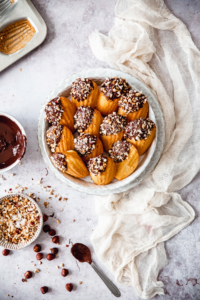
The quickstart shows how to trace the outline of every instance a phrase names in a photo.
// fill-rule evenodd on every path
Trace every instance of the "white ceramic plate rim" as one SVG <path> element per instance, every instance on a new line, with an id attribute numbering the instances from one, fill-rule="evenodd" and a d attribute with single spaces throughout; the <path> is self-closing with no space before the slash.
<path id="1" fill-rule="evenodd" d="M 28 241 L 29 242 L 25 242 L 18 244 L 13 244 L 4 242 L 0 240 L 0 246 L 1 246 L 7 249 L 14 250 L 19 250 L 24 248 L 33 243 L 39 236 L 42 230 L 43 224 L 43 215 L 41 210 L 39 206 L 36 202 L 35 200 L 34 200 L 30 197 L 24 194 L 18 193 L 11 193 L 1 197 L 0 198 L 0 203 L 5 199 L 11 197 L 19 196 L 25 198 L 26 198 L 33 203 L 37 208 L 39 212 L 40 216 L 40 224 L 33 238 Z"/>
<path id="2" fill-rule="evenodd" d="M 137 171 L 125 179 L 114 184 L 110 184 L 105 186 L 98 186 L 94 184 L 89 187 L 84 185 L 80 179 L 76 181 L 70 176 L 67 177 L 64 175 L 52 165 L 51 161 L 46 151 L 45 138 L 44 130 L 46 122 L 45 118 L 44 107 L 42 109 L 40 113 L 38 124 L 38 135 L 39 145 L 44 159 L 47 165 L 60 180 L 69 186 L 73 187 L 77 190 L 91 194 L 101 195 L 117 193 L 126 191 L 130 188 L 135 186 L 141 182 L 153 169 L 158 161 L 162 152 L 165 138 L 164 121 L 162 112 L 158 102 L 156 98 L 147 86 L 143 83 L 134 77 L 126 73 L 117 70 L 105 68 L 100 68 L 96 69 L 91 69 L 74 74 L 70 76 L 61 82 L 50 94 L 47 98 L 45 102 L 46 103 L 51 99 L 62 93 L 66 88 L 70 86 L 73 81 L 78 77 L 99 78 L 113 77 L 116 76 L 126 78 L 129 83 L 137 89 L 143 91 L 144 94 L 147 95 L 148 101 L 153 111 L 155 116 L 155 120 L 157 127 L 157 131 L 155 151 L 151 155 L 150 159 L 145 161 L 142 166 L 137 170 L 140 171 L 136 174 Z"/>
<path id="3" fill-rule="evenodd" d="M 26 133 L 23 127 L 19 121 L 12 116 L 6 113 L 0 111 L 0 116 L 4 116 L 8 118 L 17 124 L 21 131 L 24 136 L 26 136 Z M 14 163 L 6 168 L 2 169 L 0 169 L 0 174 L 1 174 L 10 170 L 16 166 L 21 160 L 22 159 L 17 159 Z M 26 146 L 27 148 L 27 143 Z M 25 150 L 26 152 L 26 149 Z M 25 153 L 24 154 L 25 156 Z"/>

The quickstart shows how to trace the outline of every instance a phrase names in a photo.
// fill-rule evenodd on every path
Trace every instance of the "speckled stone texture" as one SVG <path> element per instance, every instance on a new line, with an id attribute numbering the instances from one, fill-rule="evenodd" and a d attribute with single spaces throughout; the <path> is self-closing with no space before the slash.
<path id="1" fill-rule="evenodd" d="M 63 185 L 49 172 L 46 177 L 47 171 L 38 147 L 37 134 L 37 120 L 40 109 L 50 91 L 67 76 L 83 69 L 108 66 L 94 58 L 89 46 L 88 36 L 95 28 L 106 34 L 112 26 L 114 21 L 114 7 L 117 0 L 70 0 L 55 1 L 37 0 L 32 1 L 46 22 L 48 30 L 47 38 L 41 46 L 0 74 L 0 110 L 9 113 L 18 119 L 23 125 L 27 133 L 28 141 L 27 151 L 21 165 L 4 175 L 7 180 L 0 179 L 0 195 L 4 195 L 6 190 L 14 188 L 17 183 L 28 188 L 27 192 L 34 192 L 41 199 L 39 203 L 43 211 L 49 213 L 55 212 L 55 217 L 46 222 L 56 229 L 61 238 L 58 257 L 49 263 L 46 258 L 42 259 L 43 264 L 39 265 L 31 246 L 21 251 L 12 252 L 9 256 L 5 257 L 0 254 L 0 300 L 9 299 L 23 300 L 54 299 L 63 300 L 69 298 L 75 300 L 85 299 L 90 300 L 115 299 L 110 293 L 88 264 L 79 263 L 80 271 L 68 248 L 64 246 L 69 243 L 69 238 L 73 243 L 82 242 L 91 247 L 90 236 L 97 223 L 97 217 L 94 206 L 93 197 L 76 191 Z M 167 300 L 200 300 L 200 278 L 199 213 L 200 209 L 199 196 L 200 189 L 199 184 L 200 177 L 199 173 L 192 182 L 180 192 L 182 196 L 196 211 L 196 218 L 193 223 L 166 243 L 166 247 L 169 263 L 160 273 L 159 278 L 164 282 L 166 290 L 166 296 L 157 296 L 152 299 Z M 193 0 L 167 0 L 166 3 L 175 15 L 185 22 L 189 29 L 197 46 L 200 48 L 200 35 L 199 31 L 200 13 L 200 2 Z M 46 255 L 53 246 L 49 234 L 42 233 L 37 242 L 42 245 L 42 252 Z M 140 300 L 132 287 L 119 286 L 124 300 Z M 45 200 L 51 195 L 41 187 L 49 185 L 54 189 L 54 194 L 69 198 L 66 202 L 58 201 L 59 196 L 50 200 Z M 23 275 L 27 270 L 34 271 L 35 267 L 41 270 L 25 283 L 21 282 Z M 92 257 L 99 267 L 113 280 L 113 276 L 100 262 L 92 251 Z M 65 278 L 60 275 L 61 269 L 56 269 L 62 262 L 69 271 L 69 275 Z M 73 282 L 75 289 L 69 294 L 65 287 L 67 282 Z M 49 294 L 41 295 L 40 287 L 45 285 L 49 287 Z M 51 202 L 46 210 L 44 206 L 45 201 Z M 36 183 L 43 177 L 42 186 Z M 82 285 L 78 285 L 78 281 L 83 281 Z M 58 218 L 62 223 L 55 222 Z M 9 176 L 13 172 L 15 176 Z"/>

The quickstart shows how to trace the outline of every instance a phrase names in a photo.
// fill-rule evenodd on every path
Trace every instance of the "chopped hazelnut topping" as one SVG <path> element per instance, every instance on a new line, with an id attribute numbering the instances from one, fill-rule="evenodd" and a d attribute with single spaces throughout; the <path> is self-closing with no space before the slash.
<path id="1" fill-rule="evenodd" d="M 64 111 L 60 98 L 61 97 L 56 97 L 47 103 L 45 107 L 46 119 L 51 123 L 55 125 L 58 124 L 62 117 L 62 115 Z"/>
<path id="2" fill-rule="evenodd" d="M 89 95 L 90 95 L 92 89 L 93 90 L 94 88 L 93 83 L 90 79 L 84 78 L 78 78 L 72 83 L 72 87 L 71 94 L 73 98 L 80 102 L 86 100 Z"/>
<path id="3" fill-rule="evenodd" d="M 97 175 L 105 171 L 107 166 L 107 157 L 100 155 L 98 157 L 92 158 L 88 161 L 87 165 L 89 172 L 95 175 Z"/>
<path id="4" fill-rule="evenodd" d="M 131 88 L 126 79 L 115 77 L 113 78 L 107 78 L 101 86 L 101 90 L 104 94 L 105 96 L 111 100 L 113 100 L 121 97 L 122 95 L 127 93 L 130 89 Z"/>
<path id="5" fill-rule="evenodd" d="M 67 168 L 67 165 L 66 158 L 65 154 L 64 154 L 57 152 L 55 153 L 51 156 L 51 159 L 54 166 L 60 170 L 62 172 L 66 172 Z M 50 195 L 54 194 L 52 189 L 50 192 Z M 51 192 L 52 191 L 52 194 Z M 56 196 L 57 198 L 57 195 Z"/>
<path id="6" fill-rule="evenodd" d="M 103 135 L 111 135 L 116 134 L 121 131 L 124 130 L 127 123 L 127 121 L 126 117 L 123 116 L 118 114 L 115 112 L 112 113 L 105 117 L 101 125 L 100 126 L 100 134 Z"/>
<path id="7" fill-rule="evenodd" d="M 83 133 L 91 123 L 92 122 L 94 110 L 90 107 L 82 106 L 80 106 L 74 116 L 74 127 L 79 133 Z"/>
<path id="8" fill-rule="evenodd" d="M 124 138 L 127 139 L 127 138 L 137 140 L 135 141 L 140 140 L 147 139 L 147 138 L 150 134 L 152 130 L 155 125 L 154 122 L 149 119 L 139 118 L 129 123 L 126 128 L 124 134 Z"/>
<path id="9" fill-rule="evenodd" d="M 144 103 L 147 102 L 147 97 L 141 92 L 139 92 L 135 90 L 130 90 L 127 94 L 122 96 L 119 100 L 118 102 L 118 106 L 122 108 L 127 114 L 130 113 L 135 112 L 142 108 Z"/>
<path id="10" fill-rule="evenodd" d="M 113 144 L 111 149 L 108 151 L 110 156 L 116 163 L 121 162 L 128 158 L 128 156 L 131 144 L 129 142 L 123 141 L 118 141 Z"/>
<path id="11" fill-rule="evenodd" d="M 46 133 L 47 143 L 51 149 L 52 152 L 55 152 L 55 150 L 60 141 L 62 134 L 63 126 L 61 125 L 54 125 L 52 126 L 48 129 Z"/>
<path id="12" fill-rule="evenodd" d="M 81 157 L 82 156 L 86 156 L 90 154 L 95 148 L 96 147 L 97 137 L 93 135 L 87 134 L 82 134 L 75 139 L 74 138 L 75 149 Z"/>

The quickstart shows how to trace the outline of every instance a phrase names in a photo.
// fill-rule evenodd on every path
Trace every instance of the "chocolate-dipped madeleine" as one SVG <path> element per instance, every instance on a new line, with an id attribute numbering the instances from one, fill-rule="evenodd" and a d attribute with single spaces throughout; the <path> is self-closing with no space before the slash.
<path id="1" fill-rule="evenodd" d="M 74 148 L 78 153 L 82 159 L 84 161 L 88 161 L 89 159 L 97 156 L 103 154 L 103 146 L 101 142 L 98 137 L 95 136 L 90 134 L 81 134 L 81 135 L 77 137 L 74 141 L 75 148 Z"/>
<path id="2" fill-rule="evenodd" d="M 115 112 L 112 113 L 105 117 L 101 125 L 100 126 L 100 137 L 103 144 L 105 150 L 108 151 L 111 147 L 113 143 L 122 139 L 127 122 L 126 117 L 123 116 L 118 114 Z"/>
<path id="3" fill-rule="evenodd" d="M 118 113 L 124 116 L 126 116 L 128 122 L 135 120 L 137 118 L 142 118 L 140 117 L 146 118 L 148 115 L 149 107 L 148 103 L 147 98 L 142 92 L 139 92 L 135 90 L 130 90 L 127 94 L 123 95 L 122 96 L 119 100 L 118 103 L 119 108 L 118 109 Z"/>
<path id="4" fill-rule="evenodd" d="M 139 118 L 129 123 L 126 128 L 124 133 L 124 137 L 127 141 L 131 143 L 137 148 L 139 155 L 143 155 L 148 149 L 152 143 L 156 135 L 156 126 L 154 122 L 149 119 Z"/>
<path id="5" fill-rule="evenodd" d="M 112 158 L 116 165 L 117 170 L 116 171 L 115 178 L 118 180 L 122 180 L 129 176 L 129 175 L 133 173 L 137 166 L 139 161 L 139 155 L 137 149 L 130 143 L 126 141 L 118 141 L 113 144 L 111 149 L 109 150 L 109 154 L 111 158 Z"/>
<path id="6" fill-rule="evenodd" d="M 72 101 L 76 106 L 77 108 L 81 106 L 89 106 L 93 108 L 93 110 L 96 106 L 97 101 L 99 94 L 99 90 L 97 84 L 93 81 L 87 78 L 77 78 L 72 84 L 72 88 L 71 93 L 72 97 Z"/>
<path id="7" fill-rule="evenodd" d="M 114 161 L 110 158 L 105 156 L 99 155 L 99 156 L 92 158 L 88 161 L 87 166 L 90 173 L 90 175 L 94 183 L 100 185 L 105 185 L 110 183 L 113 179 L 115 175 L 116 171 L 116 167 Z"/>
<path id="8" fill-rule="evenodd" d="M 98 138 L 99 136 L 99 131 L 100 125 L 103 119 L 100 112 L 88 106 L 80 106 L 74 116 L 74 128 L 80 133 L 89 133 L 92 135 L 96 135 Z"/>
<path id="9" fill-rule="evenodd" d="M 61 125 L 53 125 L 47 130 L 46 135 L 47 143 L 51 150 L 51 152 L 62 152 L 75 149 L 74 148 L 74 137 L 70 130 L 65 126 Z"/>
<path id="10" fill-rule="evenodd" d="M 126 79 L 115 77 L 113 78 L 107 78 L 101 86 L 101 90 L 97 103 L 97 108 L 101 113 L 103 115 L 107 115 L 117 110 L 118 104 L 118 102 L 122 95 L 126 94 L 130 89 L 131 88 Z"/>
<path id="11" fill-rule="evenodd" d="M 74 103 L 71 102 L 68 98 L 62 97 L 56 97 L 50 101 L 46 104 L 45 109 L 46 118 L 48 121 L 54 125 L 64 125 L 68 127 L 71 131 L 72 132 L 74 132 L 74 120 L 73 118 L 76 111 L 76 107 Z"/>

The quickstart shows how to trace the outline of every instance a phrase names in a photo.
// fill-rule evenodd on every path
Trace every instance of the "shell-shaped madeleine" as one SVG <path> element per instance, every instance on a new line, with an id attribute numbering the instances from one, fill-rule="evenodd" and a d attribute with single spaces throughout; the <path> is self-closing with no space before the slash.
<path id="1" fill-rule="evenodd" d="M 113 143 L 117 142 L 118 141 L 122 140 L 124 132 L 123 130 L 120 132 L 115 133 L 117 134 L 107 135 L 109 136 L 103 135 L 100 136 L 100 137 L 103 144 L 103 148 L 104 146 L 105 151 L 107 151 L 112 147 Z"/>
<path id="2" fill-rule="evenodd" d="M 89 175 L 87 168 L 82 160 L 76 151 L 70 150 L 71 151 L 63 152 L 63 153 L 66 157 L 67 164 L 67 168 L 66 173 L 71 175 L 77 178 L 83 178 Z"/>
<path id="3" fill-rule="evenodd" d="M 114 162 L 111 158 L 107 157 L 107 166 L 105 171 L 98 174 L 99 175 L 94 175 L 91 171 L 90 174 L 91 178 L 95 184 L 100 185 L 105 185 L 110 183 L 113 179 L 115 175 L 116 171 L 116 166 Z"/>
<path id="4" fill-rule="evenodd" d="M 86 156 L 82 156 L 82 160 L 85 162 L 86 162 L 91 158 L 93 158 L 103 154 L 103 147 L 102 143 L 99 138 L 97 138 L 97 142 L 96 143 L 95 148 L 90 154 Z"/>
<path id="5" fill-rule="evenodd" d="M 65 126 L 63 126 L 62 133 L 60 140 L 55 150 L 57 152 L 64 152 L 70 150 L 74 150 L 74 137 L 71 131 Z"/>
<path id="6" fill-rule="evenodd" d="M 139 155 L 137 149 L 132 145 L 131 144 L 128 156 L 128 158 L 121 162 L 117 163 L 116 164 L 116 168 L 117 168 L 116 172 L 115 177 L 117 180 L 122 180 L 126 178 L 131 174 L 133 173 L 133 172 L 136 168 L 138 164 L 139 160 Z"/>
<path id="7" fill-rule="evenodd" d="M 94 88 L 92 89 L 90 93 L 84 101 L 80 101 L 76 100 L 72 95 L 72 101 L 76 106 L 77 108 L 81 106 L 89 106 L 93 108 L 93 110 L 96 106 L 99 94 L 99 89 L 97 85 L 94 81 L 92 81 L 93 85 Z"/>
<path id="8" fill-rule="evenodd" d="M 127 114 L 126 111 L 124 111 L 122 107 L 119 107 L 118 112 L 118 114 L 120 114 L 124 116 L 126 116 L 128 122 L 134 121 L 135 119 L 140 118 L 146 118 L 148 115 L 149 109 L 149 105 L 147 101 L 144 104 L 143 102 L 143 107 L 138 110 L 139 111 L 131 112 Z"/>
<path id="9" fill-rule="evenodd" d="M 156 135 L 156 126 L 154 126 L 151 131 L 150 135 L 145 139 L 139 140 L 135 140 L 134 138 L 128 139 L 130 138 L 126 138 L 126 140 L 135 146 L 140 156 L 141 155 L 142 155 L 148 150 L 152 143 Z"/>
<path id="10" fill-rule="evenodd" d="M 96 107 L 98 111 L 100 111 L 101 114 L 106 115 L 110 114 L 111 113 L 116 111 L 118 107 L 118 100 L 120 99 L 115 99 L 111 100 L 105 96 L 103 92 L 100 92 L 97 103 L 97 107 Z"/>
<path id="11" fill-rule="evenodd" d="M 74 127 L 74 115 L 76 111 L 76 105 L 69 100 L 69 99 L 64 97 L 60 97 L 60 98 L 64 111 L 62 115 L 62 117 L 59 123 L 61 124 L 59 125 L 64 125 L 68 127 L 71 130 L 72 134 L 75 130 Z"/>
<path id="12" fill-rule="evenodd" d="M 99 111 L 95 109 L 93 115 L 92 121 L 90 125 L 88 127 L 84 132 L 85 133 L 91 133 L 89 134 L 94 135 L 98 137 L 99 137 L 99 131 L 101 122 L 102 124 L 103 119 L 100 112 Z"/>

